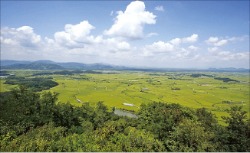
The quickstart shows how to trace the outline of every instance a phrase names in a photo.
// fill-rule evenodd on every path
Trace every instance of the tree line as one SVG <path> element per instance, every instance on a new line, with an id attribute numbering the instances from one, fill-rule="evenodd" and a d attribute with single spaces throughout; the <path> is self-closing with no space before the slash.
<path id="1" fill-rule="evenodd" d="M 13 76 L 8 76 L 10 77 L 6 78 L 5 84 L 17 85 L 21 85 L 31 89 L 32 90 L 37 92 L 38 91 L 47 90 L 58 85 L 58 83 L 52 80 L 54 78 L 50 77 L 46 77 L 48 78 L 43 77 L 39 78 L 38 77 L 34 78 L 19 77 Z"/>
<path id="2" fill-rule="evenodd" d="M 170 151 L 175 152 L 179 151 L 192 152 L 209 152 L 216 151 L 230 152 L 239 151 L 250 152 L 250 135 L 249 120 L 247 120 L 246 112 L 240 107 L 232 107 L 229 111 L 229 116 L 223 118 L 228 125 L 224 126 L 218 124 L 217 120 L 213 114 L 204 108 L 196 109 L 192 109 L 176 104 L 168 104 L 155 102 L 141 105 L 140 109 L 137 113 L 138 119 L 118 116 L 114 114 L 113 110 L 109 110 L 101 101 L 92 107 L 89 103 L 85 103 L 80 107 L 75 107 L 68 103 L 57 103 L 57 94 L 49 92 L 37 93 L 22 86 L 11 91 L 0 94 L 1 101 L 0 106 L 0 151 L 6 151 L 10 152 L 17 151 L 27 152 L 29 151 L 40 152 L 51 151 L 55 152 L 66 151 L 71 151 L 84 152 L 93 151 L 97 152 L 101 151 L 110 152 L 108 151 L 125 152 L 142 152 L 146 151 L 151 152 Z"/>

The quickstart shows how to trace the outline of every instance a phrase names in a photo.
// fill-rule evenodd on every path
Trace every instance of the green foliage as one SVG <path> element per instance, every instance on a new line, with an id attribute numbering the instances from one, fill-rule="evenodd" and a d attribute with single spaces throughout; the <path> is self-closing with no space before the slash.
<path id="1" fill-rule="evenodd" d="M 198 117 L 198 121 L 201 122 L 206 129 L 212 129 L 217 125 L 217 121 L 215 116 L 210 112 L 208 112 L 206 108 L 199 108 L 201 109 L 197 109 L 196 112 L 196 116 Z"/>
<path id="2" fill-rule="evenodd" d="M 177 152 L 179 151 L 184 152 L 206 152 L 215 151 L 217 146 L 211 142 L 212 138 L 213 140 L 214 134 L 210 132 L 206 132 L 204 127 L 202 127 L 202 124 L 194 120 L 185 119 L 170 133 L 169 138 L 167 141 L 167 145 L 170 151 Z"/>
<path id="3" fill-rule="evenodd" d="M 7 78 L 5 83 L 8 84 L 14 85 L 16 84 L 20 85 L 25 86 L 35 91 L 39 91 L 46 90 L 58 85 L 58 83 L 48 78 L 32 78 L 18 77 L 12 76 Z"/>
<path id="4" fill-rule="evenodd" d="M 56 127 L 51 123 L 48 124 L 41 127 L 38 127 L 34 129 L 32 129 L 28 132 L 25 134 L 21 135 L 18 137 L 14 139 L 7 145 L 4 145 L 0 147 L 1 151 L 16 152 L 31 152 L 29 151 L 38 152 L 49 151 L 53 151 L 59 146 L 56 146 L 54 142 L 59 140 L 64 136 L 66 129 L 67 128 L 61 127 Z"/>
<path id="5" fill-rule="evenodd" d="M 182 107 L 178 104 L 171 104 L 159 103 L 155 102 L 147 105 L 141 105 L 141 108 L 138 114 L 139 118 L 138 119 L 138 127 L 150 131 L 154 134 L 156 135 L 159 140 L 165 140 L 176 125 L 185 118 L 193 118 L 193 115 L 190 110 L 187 109 Z"/>
<path id="6" fill-rule="evenodd" d="M 75 70 L 71 71 L 67 70 L 61 70 L 63 71 L 58 71 L 50 72 L 46 71 L 44 72 L 40 72 L 33 74 L 33 76 L 46 75 L 51 75 L 55 74 L 62 75 L 67 75 L 80 74 L 84 72 L 80 70 Z"/>
<path id="7" fill-rule="evenodd" d="M 227 78 L 215 77 L 214 79 L 218 80 L 222 80 L 224 82 L 240 82 L 238 81 L 233 79 Z"/>
<path id="8" fill-rule="evenodd" d="M 229 117 L 223 117 L 228 125 L 222 132 L 222 133 L 221 137 L 219 134 L 219 139 L 225 147 L 226 152 L 227 151 L 242 152 L 246 151 L 250 151 L 250 143 L 249 145 L 250 139 L 250 125 L 249 118 L 247 121 L 246 118 L 247 118 L 246 113 L 245 111 L 242 111 L 242 107 L 234 106 L 228 111 L 230 115 Z"/>
<path id="9" fill-rule="evenodd" d="M 57 94 L 53 94 L 49 92 L 45 94 L 40 97 L 40 95 L 22 86 L 21 85 L 19 89 L 13 89 L 10 93 L 2 94 L 0 113 L 1 115 L 0 121 L 1 126 L 0 128 L 1 134 L 3 134 L 4 135 L 13 130 L 18 134 L 22 134 L 22 133 L 27 131 L 31 128 L 47 123 L 50 121 L 52 121 L 52 117 L 54 113 L 55 109 L 55 102 L 57 98 Z"/>
<path id="10" fill-rule="evenodd" d="M 101 127 L 105 121 L 108 121 L 111 117 L 111 113 L 109 112 L 108 111 L 107 105 L 106 107 L 102 102 L 98 102 L 97 105 L 97 107 L 96 107 L 94 116 L 93 121 L 95 127 Z"/>

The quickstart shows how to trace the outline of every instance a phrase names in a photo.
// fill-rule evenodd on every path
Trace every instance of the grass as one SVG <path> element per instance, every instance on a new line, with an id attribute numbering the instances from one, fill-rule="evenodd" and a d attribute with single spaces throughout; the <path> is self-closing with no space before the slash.
<path id="1" fill-rule="evenodd" d="M 243 106 L 243 109 L 249 113 L 249 78 L 248 74 L 240 73 L 210 73 L 206 72 L 205 74 L 213 75 L 216 77 L 226 77 L 240 81 L 238 82 L 228 82 L 226 83 L 220 80 L 216 80 L 211 77 L 206 77 L 206 76 L 195 78 L 189 76 L 193 73 L 152 73 L 154 74 L 143 72 L 121 72 L 116 74 L 90 74 L 66 76 L 60 75 L 52 75 L 53 79 L 60 84 L 59 85 L 50 89 L 50 91 L 59 93 L 59 102 L 69 102 L 76 106 L 80 106 L 83 102 L 88 102 L 93 105 L 102 100 L 109 108 L 115 107 L 130 110 L 137 111 L 142 103 L 149 103 L 154 101 L 158 102 L 173 103 L 178 103 L 184 106 L 195 108 L 200 108 L 204 107 L 207 108 L 215 114 L 221 123 L 221 116 L 226 116 L 227 114 L 225 111 L 234 105 Z M 1 92 L 9 90 L 12 87 L 4 84 L 1 80 Z M 122 103 L 128 103 L 136 105 L 134 106 L 126 106 Z M 22 72 L 18 71 L 18 73 L 23 74 Z"/>
<path id="2" fill-rule="evenodd" d="M 0 92 L 5 92 L 9 91 L 14 88 L 18 86 L 17 85 L 13 85 L 5 84 L 4 85 L 5 79 L 0 79 Z"/>

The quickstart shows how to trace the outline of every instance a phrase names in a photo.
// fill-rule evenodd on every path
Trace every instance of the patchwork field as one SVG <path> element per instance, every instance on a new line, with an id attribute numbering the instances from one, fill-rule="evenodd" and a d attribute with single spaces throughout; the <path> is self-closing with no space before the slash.
<path id="1" fill-rule="evenodd" d="M 114 107 L 129 110 L 137 111 L 142 103 L 149 103 L 154 101 L 159 102 L 174 103 L 178 103 L 184 106 L 195 108 L 199 108 L 204 107 L 210 109 L 221 121 L 221 116 L 227 115 L 226 110 L 227 109 L 234 105 L 243 106 L 244 110 L 249 112 L 249 75 L 246 73 L 201 73 L 189 72 L 185 73 L 177 72 L 168 73 L 136 72 L 119 72 L 115 73 L 94 74 L 90 74 L 86 73 L 70 75 L 47 75 L 53 78 L 59 85 L 50 89 L 53 92 L 59 93 L 58 101 L 63 103 L 68 102 L 76 106 L 79 106 L 86 102 L 94 105 L 97 102 L 102 101 L 111 108 Z M 8 90 L 12 87 L 3 83 L 4 80 L 1 80 L 1 92 Z M 225 82 L 219 78 L 229 78 L 233 80 Z"/>

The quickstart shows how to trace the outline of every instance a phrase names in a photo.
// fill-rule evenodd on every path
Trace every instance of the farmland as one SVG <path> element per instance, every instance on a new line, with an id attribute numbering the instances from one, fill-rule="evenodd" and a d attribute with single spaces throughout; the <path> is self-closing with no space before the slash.
<path id="1" fill-rule="evenodd" d="M 200 108 L 204 107 L 213 112 L 217 116 L 219 121 L 221 121 L 221 116 L 227 115 L 226 110 L 235 105 L 243 106 L 243 110 L 249 112 L 249 77 L 248 73 L 235 73 L 197 72 L 159 72 L 113 71 L 97 73 L 79 73 L 71 75 L 62 75 L 54 74 L 40 75 L 33 76 L 32 74 L 38 73 L 37 71 L 25 73 L 21 71 L 12 71 L 12 73 L 30 78 L 39 77 L 50 77 L 60 85 L 58 85 L 46 91 L 50 91 L 59 93 L 58 100 L 59 103 L 64 103 L 68 102 L 76 106 L 80 106 L 88 101 L 91 105 L 95 105 L 97 102 L 101 101 L 111 109 L 113 107 L 134 111 L 138 111 L 142 103 L 160 102 L 169 103 L 176 103 L 193 108 Z M 5 79 L 1 79 L 1 92 L 9 90 L 12 86 L 3 83 Z"/>

